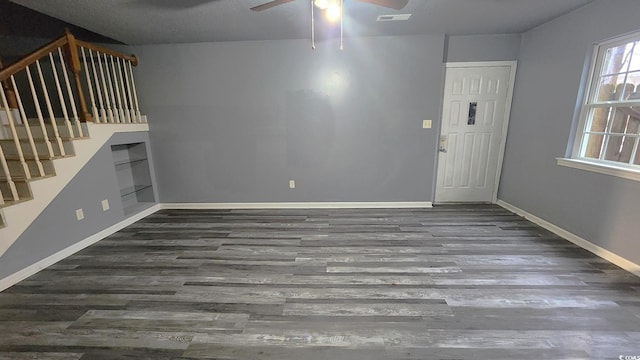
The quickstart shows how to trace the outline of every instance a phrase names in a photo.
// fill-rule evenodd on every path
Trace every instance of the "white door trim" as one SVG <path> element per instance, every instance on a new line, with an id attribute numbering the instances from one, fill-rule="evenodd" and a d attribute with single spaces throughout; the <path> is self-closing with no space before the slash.
<path id="1" fill-rule="evenodd" d="M 493 203 L 497 203 L 497 198 L 501 173 L 506 145 L 507 134 L 511 110 L 514 90 L 517 65 L 517 61 L 487 61 L 483 62 L 449 62 L 445 63 L 445 68 L 457 68 L 480 67 L 510 67 L 509 84 L 505 107 L 503 126 L 498 155 L 497 164 L 497 168 L 492 201 Z M 444 83 L 443 85 L 443 102 L 444 100 Z M 437 156 L 437 161 L 439 161 L 440 156 Z M 436 162 L 436 170 L 438 169 L 438 165 Z M 440 126 L 440 137 L 442 129 Z M 446 71 L 445 73 L 445 83 L 446 81 Z M 434 193 L 434 203 L 435 201 L 435 191 Z M 442 118 L 440 122 L 442 125 Z M 438 175 L 436 172 L 436 178 Z"/>
<path id="2" fill-rule="evenodd" d="M 517 61 L 487 61 L 483 62 L 449 62 L 445 63 L 445 68 L 455 68 L 476 67 L 496 67 L 515 66 L 517 63 Z"/>

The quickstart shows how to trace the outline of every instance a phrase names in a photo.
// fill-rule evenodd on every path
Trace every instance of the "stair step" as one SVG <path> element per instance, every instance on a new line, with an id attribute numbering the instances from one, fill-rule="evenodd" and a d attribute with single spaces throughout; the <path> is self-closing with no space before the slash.
<path id="1" fill-rule="evenodd" d="M 11 176 L 21 177 L 24 178 L 25 176 L 24 170 L 22 165 L 20 161 L 16 159 L 8 159 L 7 162 Z M 40 162 L 44 171 L 44 176 L 53 176 L 56 174 L 54 165 L 52 160 L 46 159 L 40 159 Z M 36 178 L 40 177 L 40 169 L 36 161 L 32 159 L 24 159 L 27 165 L 32 178 Z M 0 175 L 4 175 L 1 170 L 0 168 Z"/>
<path id="2" fill-rule="evenodd" d="M 19 161 L 20 159 L 19 155 L 17 154 L 5 154 L 5 157 L 7 161 Z M 69 154 L 65 155 L 56 155 L 52 157 L 45 158 L 44 160 L 50 160 L 64 158 L 72 157 L 76 155 L 73 154 Z M 32 154 L 23 154 L 24 159 L 27 160 L 35 160 L 35 156 Z M 43 160 L 40 156 L 39 155 L 40 160 Z"/>
<path id="3" fill-rule="evenodd" d="M 82 130 L 82 137 L 77 127 L 72 121 L 70 134 L 69 129 L 65 123 L 64 125 L 64 119 L 62 124 L 57 124 L 57 128 L 60 138 L 65 139 L 74 139 L 88 136 L 87 124 L 81 124 Z M 37 119 L 29 119 L 29 130 L 34 138 L 44 138 L 42 129 Z M 15 128 L 19 138 L 24 139 L 28 138 L 25 124 L 16 124 Z M 5 124 L 0 132 L 0 138 L 11 138 L 11 130 L 9 125 Z M 55 138 L 52 124 L 45 122 L 45 127 L 48 139 Z"/>
<path id="4" fill-rule="evenodd" d="M 55 176 L 55 174 L 46 174 L 42 176 L 31 174 L 31 178 L 27 179 L 25 175 L 21 174 L 22 175 L 12 175 L 11 178 L 14 181 L 26 182 L 27 181 L 34 181 L 47 178 L 50 178 Z M 5 175 L 1 174 L 0 175 L 0 182 L 5 182 L 7 181 L 7 177 Z"/>
<path id="5" fill-rule="evenodd" d="M 9 158 L 13 155 L 17 156 L 18 154 L 17 147 L 15 141 L 6 139 L 4 140 L 0 140 L 0 145 L 6 157 Z M 45 142 L 41 141 L 33 141 L 39 158 L 48 159 L 52 157 L 49 151 L 49 148 Z M 19 144 L 25 157 L 35 158 L 29 141 L 18 141 Z M 73 155 L 74 153 L 73 143 L 69 140 L 64 140 L 62 143 L 62 147 L 66 155 Z M 53 140 L 50 144 L 54 157 L 62 154 L 59 143 Z"/>
<path id="6" fill-rule="evenodd" d="M 65 141 L 80 140 L 88 139 L 91 137 L 87 136 L 77 137 L 72 137 L 60 136 L 61 140 Z M 44 142 L 45 139 L 42 135 L 36 136 L 32 134 L 32 139 L 36 142 Z M 29 139 L 26 135 L 22 136 L 19 135 L 18 140 L 21 142 L 29 143 Z M 49 136 L 47 139 L 51 142 L 57 141 L 55 137 L 54 137 L 49 134 Z M 13 141 L 13 137 L 10 137 L 6 139 L 0 139 L 1 140 L 9 140 Z"/>
<path id="7" fill-rule="evenodd" d="M 4 200 L 4 204 L 0 204 L 0 209 L 3 208 L 7 207 L 28 201 L 34 199 L 31 197 L 24 197 L 26 198 L 22 198 L 19 200 Z M 2 228 L 7 225 L 3 223 L 0 223 L 0 228 Z"/>
<path id="8" fill-rule="evenodd" d="M 24 180 L 15 180 L 14 182 L 18 195 L 17 199 L 14 198 L 8 182 L 4 181 L 0 181 L 0 191 L 4 200 L 5 205 L 10 202 L 14 203 L 17 201 L 25 201 L 33 198 L 31 191 L 28 181 Z"/>

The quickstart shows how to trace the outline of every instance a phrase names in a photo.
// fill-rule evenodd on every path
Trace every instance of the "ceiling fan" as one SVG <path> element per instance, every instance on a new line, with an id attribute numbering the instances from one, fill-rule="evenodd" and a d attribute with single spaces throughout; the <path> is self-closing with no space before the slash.
<path id="1" fill-rule="evenodd" d="M 355 1 L 367 3 L 389 8 L 399 10 L 403 9 L 407 4 L 409 0 L 355 0 Z M 251 10 L 256 11 L 262 11 L 273 7 L 291 2 L 296 0 L 275 0 L 256 6 L 252 7 Z M 322 1 L 317 2 L 321 3 Z"/>
<path id="2" fill-rule="evenodd" d="M 315 49 L 315 31 L 314 8 L 318 8 L 325 11 L 329 18 L 333 18 L 335 20 L 340 20 L 340 50 L 343 50 L 343 10 L 344 0 L 310 0 L 311 6 L 311 31 L 312 49 Z M 401 10 L 407 5 L 409 0 L 354 0 L 354 1 L 376 5 L 396 10 Z M 254 11 L 261 11 L 292 2 L 296 0 L 274 0 L 249 8 Z"/>

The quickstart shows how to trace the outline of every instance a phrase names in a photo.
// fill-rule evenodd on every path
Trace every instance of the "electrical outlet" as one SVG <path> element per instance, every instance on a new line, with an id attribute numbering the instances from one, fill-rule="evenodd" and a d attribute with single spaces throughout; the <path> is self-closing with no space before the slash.
<path id="1" fill-rule="evenodd" d="M 426 129 L 428 129 L 432 127 L 432 120 L 423 120 L 422 127 Z"/>
<path id="2" fill-rule="evenodd" d="M 110 207 L 108 199 L 103 199 L 101 203 L 103 211 L 106 211 L 110 209 Z"/>
<path id="3" fill-rule="evenodd" d="M 289 187 L 290 189 L 294 189 L 296 187 L 295 182 L 295 180 L 289 180 Z"/>
<path id="4" fill-rule="evenodd" d="M 84 215 L 83 210 L 82 208 L 76 210 L 76 217 L 78 221 L 82 220 L 84 219 Z"/>

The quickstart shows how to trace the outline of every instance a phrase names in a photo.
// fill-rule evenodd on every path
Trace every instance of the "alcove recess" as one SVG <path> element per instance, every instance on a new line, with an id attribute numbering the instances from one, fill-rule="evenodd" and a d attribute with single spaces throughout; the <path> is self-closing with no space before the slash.
<path id="1" fill-rule="evenodd" d="M 122 203 L 125 215 L 130 215 L 142 210 L 155 203 L 154 191 L 153 190 L 147 155 L 146 145 L 143 141 L 139 143 L 124 144 L 112 145 L 111 147 Z"/>

